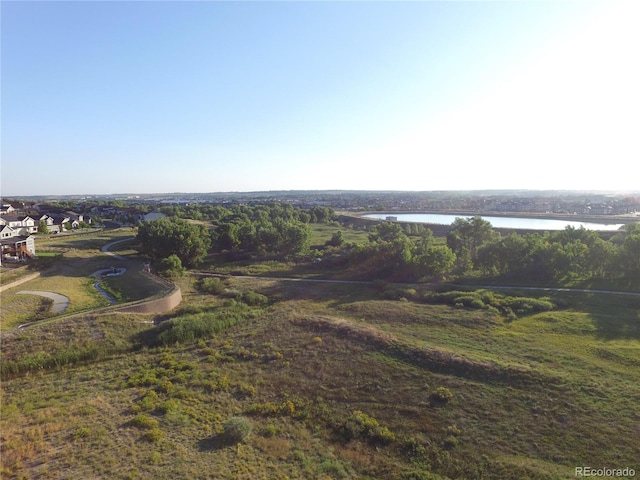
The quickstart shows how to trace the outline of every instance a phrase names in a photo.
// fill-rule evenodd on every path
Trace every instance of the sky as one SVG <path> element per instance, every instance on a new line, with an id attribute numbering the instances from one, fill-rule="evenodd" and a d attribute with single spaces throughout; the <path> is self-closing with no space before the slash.
<path id="1" fill-rule="evenodd" d="M 640 2 L 608 0 L 508 1 L 104 1 L 1 1 L 1 135 L 0 192 L 2 196 L 290 190 L 482 190 L 489 189 L 640 190 Z"/>

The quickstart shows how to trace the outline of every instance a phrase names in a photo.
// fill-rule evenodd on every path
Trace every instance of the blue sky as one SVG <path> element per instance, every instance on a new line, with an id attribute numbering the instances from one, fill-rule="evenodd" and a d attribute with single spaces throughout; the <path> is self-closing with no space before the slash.
<path id="1" fill-rule="evenodd" d="M 640 3 L 607 1 L 330 2 L 121 2 L 2 2 L 2 125 L 1 194 L 5 196 L 35 195 L 329 189 L 438 190 L 506 188 L 640 190 L 640 61 L 638 56 Z"/>

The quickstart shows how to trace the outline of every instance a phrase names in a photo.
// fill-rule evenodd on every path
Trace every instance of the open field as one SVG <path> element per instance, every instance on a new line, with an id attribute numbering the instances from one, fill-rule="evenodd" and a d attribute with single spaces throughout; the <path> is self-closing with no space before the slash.
<path id="1" fill-rule="evenodd" d="M 622 300 L 579 294 L 557 296 L 561 308 L 508 320 L 496 312 L 408 300 L 386 300 L 373 286 L 293 282 L 239 277 L 227 278 L 221 295 L 199 293 L 196 280 L 187 277 L 179 281 L 186 301 L 157 328 L 149 323 L 160 317 L 122 314 L 82 315 L 22 331 L 3 334 L 2 476 L 28 478 L 209 478 L 296 478 L 428 479 L 433 478 L 571 478 L 574 465 L 631 467 L 639 471 L 640 340 L 633 329 L 640 319 L 637 299 Z M 225 441 L 224 424 L 231 416 L 245 416 L 252 425 L 252 433 L 238 445 Z M 270 298 L 269 306 L 251 306 L 230 298 L 244 298 L 241 292 L 258 292 Z M 188 330 L 196 325 L 210 325 L 208 330 Z"/>

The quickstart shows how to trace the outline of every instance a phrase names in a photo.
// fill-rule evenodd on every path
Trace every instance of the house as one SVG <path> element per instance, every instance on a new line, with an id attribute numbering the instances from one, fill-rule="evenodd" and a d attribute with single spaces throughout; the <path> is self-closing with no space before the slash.
<path id="1" fill-rule="evenodd" d="M 82 214 L 77 213 L 73 211 L 68 211 L 64 214 L 69 217 L 72 228 L 78 228 L 80 224 L 81 223 L 90 223 L 90 218 L 86 217 Z M 73 226 L 77 224 L 78 226 Z"/>
<path id="2" fill-rule="evenodd" d="M 35 258 L 35 237 L 29 233 L 35 222 L 32 218 L 28 217 L 24 223 L 3 215 L 2 222 L 0 226 L 0 259 L 4 260 L 23 261 L 27 258 Z"/>
<path id="3" fill-rule="evenodd" d="M 17 216 L 5 214 L 5 215 L 0 216 L 0 226 L 7 226 L 16 231 L 18 235 L 29 235 L 38 231 L 38 225 L 32 217 L 28 216 Z"/>
<path id="4" fill-rule="evenodd" d="M 4 260 L 23 261 L 27 258 L 35 258 L 35 238 L 31 235 L 23 236 L 25 235 L 18 235 L 7 238 L 0 238 L 0 243 L 1 253 L 0 257 Z"/>
<path id="5" fill-rule="evenodd" d="M 0 215 L 5 215 L 10 214 L 16 211 L 14 207 L 10 204 L 2 204 L 0 207 Z"/>

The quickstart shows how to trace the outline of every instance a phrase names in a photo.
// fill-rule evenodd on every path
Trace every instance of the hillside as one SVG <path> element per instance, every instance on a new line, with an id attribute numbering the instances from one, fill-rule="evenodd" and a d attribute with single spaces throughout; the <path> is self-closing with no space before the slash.
<path id="1" fill-rule="evenodd" d="M 3 333 L 2 432 L 2 478 L 301 478 L 421 479 L 438 478 L 573 478 L 575 466 L 635 468 L 639 472 L 640 343 L 636 330 L 625 328 L 640 321 L 638 299 L 575 294 L 552 299 L 561 307 L 508 320 L 497 311 L 423 302 L 422 291 L 409 290 L 400 300 L 384 300 L 381 292 L 368 285 L 320 284 L 228 277 L 217 295 L 202 292 L 191 276 L 179 281 L 185 301 L 170 315 L 82 314 L 28 329 Z M 236 416 L 248 418 L 252 432 L 238 444 L 225 433 L 225 421 Z"/>

